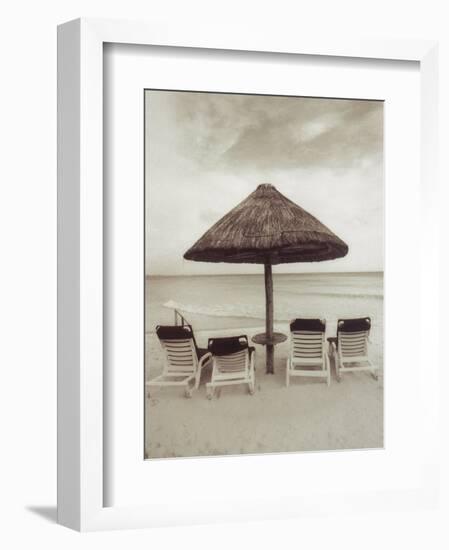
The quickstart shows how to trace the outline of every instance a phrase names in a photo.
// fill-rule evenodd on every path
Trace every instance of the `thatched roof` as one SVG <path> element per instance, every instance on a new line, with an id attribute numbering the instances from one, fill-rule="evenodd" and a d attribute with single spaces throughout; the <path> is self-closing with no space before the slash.
<path id="1" fill-rule="evenodd" d="M 269 184 L 262 184 L 244 200 L 216 223 L 184 254 L 184 258 L 195 261 L 241 263 L 264 263 L 269 260 L 272 264 L 323 261 L 345 256 L 348 251 L 348 246 L 317 219 L 277 191 L 275 187 Z"/>

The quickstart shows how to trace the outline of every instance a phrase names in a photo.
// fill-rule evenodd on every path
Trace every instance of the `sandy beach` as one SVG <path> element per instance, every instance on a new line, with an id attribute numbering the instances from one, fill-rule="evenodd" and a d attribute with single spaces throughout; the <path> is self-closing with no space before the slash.
<path id="1" fill-rule="evenodd" d="M 275 375 L 265 375 L 265 352 L 263 347 L 256 345 L 256 392 L 251 397 L 245 385 L 223 387 L 219 397 L 207 400 L 205 383 L 210 380 L 210 370 L 206 368 L 203 372 L 200 386 L 191 399 L 186 399 L 181 388 L 154 388 L 146 399 L 146 458 L 184 457 L 279 452 L 294 452 L 373 448 L 383 447 L 383 395 L 382 344 L 374 343 L 369 350 L 372 361 L 379 366 L 379 377 L 377 381 L 367 372 L 345 373 L 341 382 L 336 381 L 334 364 L 331 360 L 331 386 L 327 386 L 322 380 L 298 377 L 291 382 L 290 387 L 285 387 L 285 368 L 289 345 L 289 341 L 275 347 Z M 153 333 L 146 333 L 146 380 L 162 373 L 163 357 L 157 336 Z M 207 348 L 208 337 L 245 334 L 249 337 L 264 330 L 260 327 L 194 331 L 199 346 Z M 275 329 L 288 335 L 288 325 L 283 323 L 275 325 Z"/>

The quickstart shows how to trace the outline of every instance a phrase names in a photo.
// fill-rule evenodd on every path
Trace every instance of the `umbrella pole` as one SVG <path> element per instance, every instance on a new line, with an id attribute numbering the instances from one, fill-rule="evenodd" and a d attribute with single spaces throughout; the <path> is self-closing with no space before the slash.
<path id="1" fill-rule="evenodd" d="M 266 308 L 266 374 L 274 374 L 274 357 L 273 334 L 273 291 L 272 268 L 271 262 L 269 260 L 264 264 L 265 284 Z"/>

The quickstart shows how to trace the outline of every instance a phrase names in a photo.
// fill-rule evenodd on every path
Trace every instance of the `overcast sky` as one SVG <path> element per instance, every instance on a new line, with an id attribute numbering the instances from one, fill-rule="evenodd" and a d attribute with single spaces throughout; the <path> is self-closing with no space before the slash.
<path id="1" fill-rule="evenodd" d="M 260 273 L 261 266 L 203 263 L 183 260 L 183 254 L 207 229 L 241 201 L 261 183 L 272 183 L 282 193 L 315 216 L 348 244 L 349 252 L 345 258 L 318 263 L 280 265 L 275 267 L 275 272 L 343 271 L 383 271 L 383 103 L 374 101 L 364 101 L 198 93 L 146 91 L 146 273 L 152 275 L 183 275 L 225 273 Z"/>

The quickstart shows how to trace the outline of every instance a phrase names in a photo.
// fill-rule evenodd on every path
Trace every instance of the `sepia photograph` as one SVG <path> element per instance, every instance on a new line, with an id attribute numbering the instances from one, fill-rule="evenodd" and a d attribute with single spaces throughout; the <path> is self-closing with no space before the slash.
<path id="1" fill-rule="evenodd" d="M 383 101 L 333 98 L 239 94 L 146 89 L 144 93 L 145 294 L 145 409 L 144 458 L 149 459 L 383 448 L 384 442 L 383 325 L 384 219 L 384 108 Z"/>

